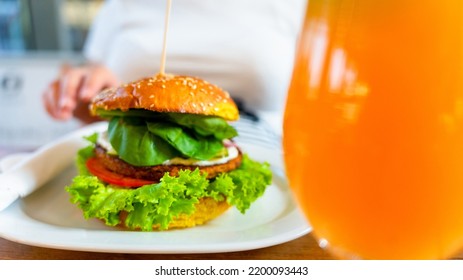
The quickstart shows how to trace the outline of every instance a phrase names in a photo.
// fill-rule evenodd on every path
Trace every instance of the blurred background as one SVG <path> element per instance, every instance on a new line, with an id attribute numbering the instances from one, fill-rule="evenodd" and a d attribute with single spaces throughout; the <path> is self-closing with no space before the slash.
<path id="1" fill-rule="evenodd" d="M 48 84 L 56 75 L 63 63 L 78 63 L 82 61 L 81 52 L 90 25 L 104 0 L 0 0 L 0 157 L 7 152 L 32 150 L 80 126 L 76 121 L 60 122 L 51 119 L 46 113 L 42 105 L 41 95 Z"/>
<path id="2" fill-rule="evenodd" d="M 103 1 L 98 0 L 0 0 L 0 47 L 2 51 L 24 52 L 25 51 L 81 51 L 84 42 L 91 22 L 98 11 Z"/>

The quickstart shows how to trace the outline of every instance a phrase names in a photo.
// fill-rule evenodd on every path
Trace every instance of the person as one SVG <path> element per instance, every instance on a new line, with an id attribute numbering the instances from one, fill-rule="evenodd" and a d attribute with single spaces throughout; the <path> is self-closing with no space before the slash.
<path id="1" fill-rule="evenodd" d="M 288 1 L 276 0 L 174 0 L 172 4 L 167 39 L 166 73 L 196 76 L 225 88 L 238 103 L 251 110 L 281 114 L 283 110 L 294 57 L 295 45 L 305 9 L 305 0 L 292 0 Z M 73 115 L 84 121 L 92 121 L 85 106 L 98 92 L 107 87 L 111 87 L 155 74 L 159 71 L 162 48 L 166 1 L 138 0 L 108 0 L 103 5 L 92 26 L 84 48 L 84 55 L 88 63 L 75 67 L 65 66 L 60 73 L 43 94 L 44 103 L 48 113 L 54 118 L 60 120 L 69 120 Z"/>

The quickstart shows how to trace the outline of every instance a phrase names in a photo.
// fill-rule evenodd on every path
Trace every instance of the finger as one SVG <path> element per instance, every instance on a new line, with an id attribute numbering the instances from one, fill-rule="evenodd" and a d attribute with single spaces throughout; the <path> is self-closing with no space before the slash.
<path id="1" fill-rule="evenodd" d="M 42 100 L 44 104 L 44 106 L 48 114 L 55 119 L 60 120 L 64 120 L 68 119 L 68 117 L 69 113 L 65 113 L 63 116 L 63 114 L 59 107 L 59 82 L 60 81 L 56 80 L 49 85 L 42 96 Z"/>
<path id="2" fill-rule="evenodd" d="M 61 112 L 63 114 L 70 117 L 72 115 L 72 111 L 76 105 L 77 93 L 82 82 L 83 76 L 83 71 L 80 69 L 75 69 L 69 71 L 61 80 L 60 84 L 59 97 L 59 103 L 58 105 Z"/>
<path id="3" fill-rule="evenodd" d="M 90 73 L 85 77 L 80 94 L 80 99 L 86 102 L 88 102 L 99 92 L 103 89 L 107 87 L 116 86 L 118 83 L 116 79 L 113 75 L 102 69 L 98 69 Z"/>
<path id="4" fill-rule="evenodd" d="M 60 76 L 63 76 L 67 74 L 72 68 L 68 63 L 64 63 L 61 65 L 60 72 Z"/>
<path id="5" fill-rule="evenodd" d="M 82 88 L 80 92 L 80 96 L 79 96 L 81 100 L 87 102 L 91 100 L 104 86 L 106 82 L 104 76 L 97 75 L 99 74 L 97 73 L 93 73 L 95 74 L 87 75 L 85 78 L 83 82 Z"/>
<path id="6" fill-rule="evenodd" d="M 53 89 L 50 85 L 45 91 L 42 96 L 42 100 L 45 108 L 48 114 L 54 118 L 55 118 L 56 107 L 56 103 L 53 98 Z"/>

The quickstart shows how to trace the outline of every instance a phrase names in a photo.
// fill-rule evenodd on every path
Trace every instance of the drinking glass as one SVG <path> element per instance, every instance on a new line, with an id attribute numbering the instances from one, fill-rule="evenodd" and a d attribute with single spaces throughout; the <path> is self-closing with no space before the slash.
<path id="1" fill-rule="evenodd" d="M 463 246 L 463 0 L 310 0 L 299 42 L 285 112 L 283 141 L 287 176 L 296 199 L 311 225 L 320 245 L 339 258 L 386 259 L 441 259 L 455 256 Z"/>

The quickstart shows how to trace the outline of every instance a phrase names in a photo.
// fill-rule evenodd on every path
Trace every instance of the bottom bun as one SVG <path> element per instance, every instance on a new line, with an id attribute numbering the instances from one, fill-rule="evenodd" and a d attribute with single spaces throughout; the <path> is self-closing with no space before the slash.
<path id="1" fill-rule="evenodd" d="M 195 206 L 196 210 L 191 215 L 182 214 L 174 218 L 169 224 L 167 229 L 176 229 L 192 227 L 203 224 L 219 216 L 229 209 L 230 205 L 225 200 L 221 201 L 217 201 L 211 198 L 201 198 Z M 125 228 L 125 219 L 127 215 L 127 212 L 121 212 L 120 216 L 121 220 L 121 225 Z M 158 230 L 160 225 L 153 225 L 153 229 Z"/>

